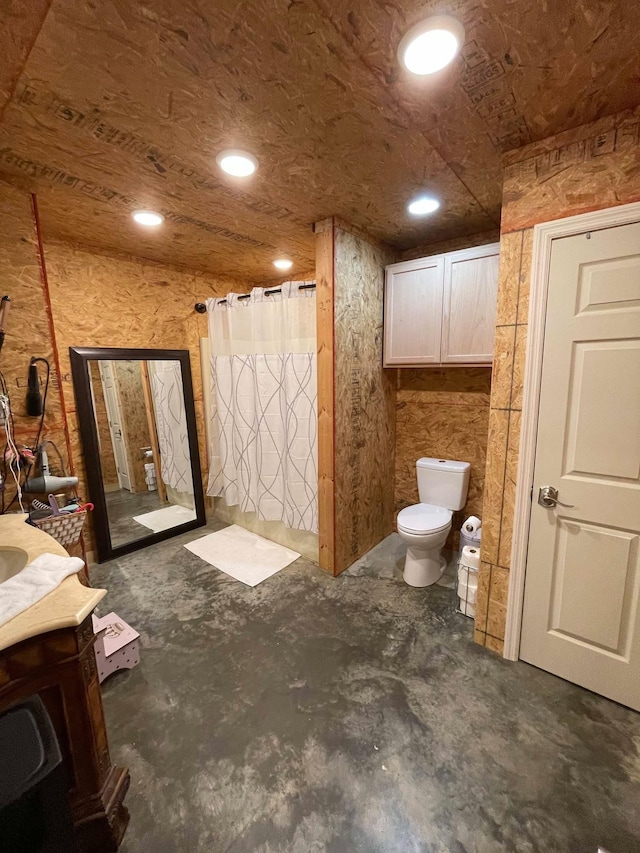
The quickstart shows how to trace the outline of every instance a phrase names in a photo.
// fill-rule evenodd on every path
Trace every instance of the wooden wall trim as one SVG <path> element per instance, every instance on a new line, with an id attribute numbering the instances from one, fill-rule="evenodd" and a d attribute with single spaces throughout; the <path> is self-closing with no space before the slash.
<path id="1" fill-rule="evenodd" d="M 334 466 L 335 438 L 334 325 L 334 259 L 335 251 L 334 238 L 335 230 L 333 217 L 316 223 L 316 296 L 318 361 L 317 365 L 318 387 L 318 499 L 319 521 L 319 562 L 321 567 L 333 573 L 335 564 L 335 470 Z"/>

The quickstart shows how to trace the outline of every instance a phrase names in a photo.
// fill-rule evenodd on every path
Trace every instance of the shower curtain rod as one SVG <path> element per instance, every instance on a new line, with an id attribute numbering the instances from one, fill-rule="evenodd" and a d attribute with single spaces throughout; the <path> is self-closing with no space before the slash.
<path id="1" fill-rule="evenodd" d="M 194 307 L 196 312 L 202 314 L 206 313 L 206 307 L 205 303 L 199 302 Z M 316 284 L 312 283 L 310 284 L 305 284 L 299 285 L 298 290 L 316 289 Z M 265 297 L 275 293 L 281 293 L 281 288 L 276 288 L 278 289 L 265 290 Z M 245 294 L 238 296 L 238 300 L 244 300 L 250 298 L 252 294 Z M 227 300 L 223 299 L 217 304 L 226 304 Z"/>

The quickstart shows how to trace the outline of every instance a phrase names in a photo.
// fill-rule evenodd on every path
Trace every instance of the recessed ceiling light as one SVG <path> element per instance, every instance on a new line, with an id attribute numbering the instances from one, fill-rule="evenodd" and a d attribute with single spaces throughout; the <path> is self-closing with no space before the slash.
<path id="1" fill-rule="evenodd" d="M 411 72 L 417 75 L 426 75 L 434 73 L 442 69 L 453 60 L 464 41 L 464 28 L 456 19 L 446 15 L 438 15 L 426 19 L 412 27 L 402 39 L 398 48 L 398 57 L 400 62 Z"/>
<path id="2" fill-rule="evenodd" d="M 288 259 L 276 259 L 273 263 L 276 268 L 280 270 L 286 271 L 292 268 L 293 262 Z"/>
<path id="3" fill-rule="evenodd" d="M 145 210 L 135 210 L 132 214 L 133 219 L 139 224 L 149 227 L 155 227 L 160 225 L 164 220 L 164 216 L 156 212 Z"/>
<path id="4" fill-rule="evenodd" d="M 434 198 L 426 196 L 420 196 L 410 202 L 407 209 L 409 213 L 415 216 L 423 216 L 434 212 L 441 206 L 438 200 Z"/>
<path id="5" fill-rule="evenodd" d="M 235 177 L 247 177 L 251 175 L 256 171 L 258 164 L 257 159 L 248 152 L 236 149 L 229 149 L 219 153 L 216 158 L 217 163 L 224 172 Z"/>

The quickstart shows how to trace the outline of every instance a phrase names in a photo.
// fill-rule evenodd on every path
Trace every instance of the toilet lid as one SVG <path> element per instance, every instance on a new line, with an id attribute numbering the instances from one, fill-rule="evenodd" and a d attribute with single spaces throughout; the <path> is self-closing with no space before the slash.
<path id="1" fill-rule="evenodd" d="M 400 511 L 397 518 L 398 526 L 410 533 L 423 534 L 437 532 L 445 528 L 451 523 L 452 511 L 442 507 L 421 503 L 406 508 Z"/>

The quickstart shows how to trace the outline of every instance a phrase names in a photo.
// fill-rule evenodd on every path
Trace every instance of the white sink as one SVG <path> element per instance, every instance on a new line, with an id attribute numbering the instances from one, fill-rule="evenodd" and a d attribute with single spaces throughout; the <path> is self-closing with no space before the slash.
<path id="1" fill-rule="evenodd" d="M 0 546 L 0 584 L 6 581 L 21 571 L 28 564 L 28 553 L 20 547 Z"/>

